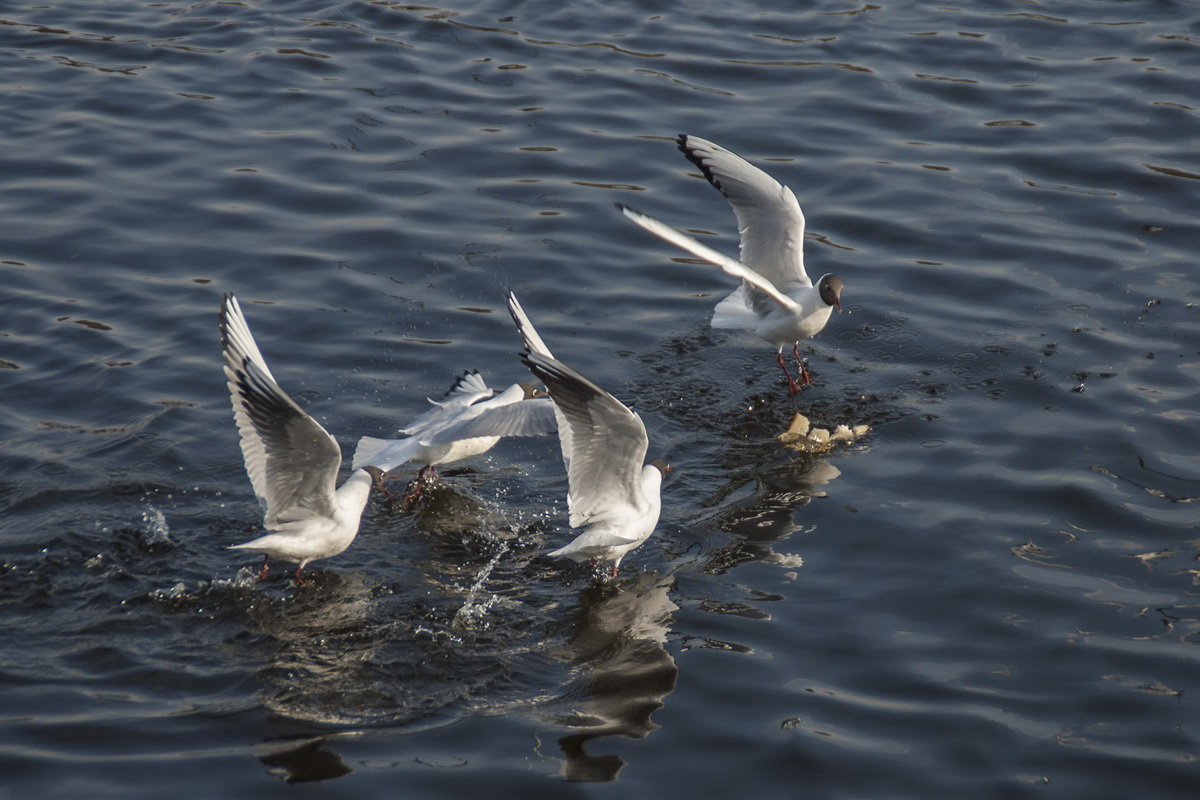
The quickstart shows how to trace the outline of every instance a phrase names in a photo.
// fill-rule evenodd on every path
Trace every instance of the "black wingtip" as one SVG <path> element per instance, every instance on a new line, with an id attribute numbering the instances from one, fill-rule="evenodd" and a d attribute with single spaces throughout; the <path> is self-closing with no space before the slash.
<path id="1" fill-rule="evenodd" d="M 481 373 L 476 369 L 471 369 L 465 371 L 455 379 L 447 391 L 443 394 L 443 399 L 450 396 L 453 393 L 471 376 L 477 376 Z"/>
<path id="2" fill-rule="evenodd" d="M 724 191 L 719 181 L 710 168 L 703 159 L 691 145 L 690 140 L 691 137 L 687 134 L 680 134 L 677 139 L 678 148 L 685 156 L 685 157 L 697 167 L 708 182 L 724 194 Z"/>
<path id="3" fill-rule="evenodd" d="M 536 377 L 544 383 L 548 388 L 552 388 L 550 382 L 546 380 L 546 375 L 550 375 L 553 381 L 554 371 L 555 365 L 552 358 L 548 363 L 545 357 L 526 348 L 521 351 L 519 355 L 520 360 L 531 372 Z"/>
<path id="4" fill-rule="evenodd" d="M 548 388 L 552 399 L 571 399 L 577 402 L 586 402 L 595 397 L 607 394 L 604 390 L 579 372 L 554 358 L 526 350 L 521 353 L 520 360 Z"/>
<path id="5" fill-rule="evenodd" d="M 523 348 L 518 355 L 520 362 L 527 367 L 536 377 L 541 378 L 539 371 L 541 367 L 534 359 L 535 354 L 528 348 Z"/>

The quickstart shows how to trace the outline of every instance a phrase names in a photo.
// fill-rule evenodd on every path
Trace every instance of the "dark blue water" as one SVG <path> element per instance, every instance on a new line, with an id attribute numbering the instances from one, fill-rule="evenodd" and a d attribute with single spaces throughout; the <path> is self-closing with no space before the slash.
<path id="1" fill-rule="evenodd" d="M 8 5 L 0 11 L 0 277 L 0 797 L 326 796 L 1031 797 L 1194 797 L 1200 790 L 1200 533 L 1200 293 L 1195 265 L 1200 242 L 1200 8 L 1185 3 L 985 2 L 958 8 L 916 3 L 483 3 L 447 8 L 380 2 L 75 2 Z M 605 586 L 540 554 L 567 541 L 564 476 L 554 440 L 515 440 L 458 467 L 413 511 L 374 501 L 351 549 L 313 567 L 308 585 L 253 582 L 258 562 L 224 548 L 258 534 L 261 519 L 242 465 L 221 370 L 216 315 L 221 292 L 237 292 L 277 379 L 343 443 L 394 432 L 468 367 L 503 385 L 524 377 L 502 293 L 515 289 L 555 353 L 636 407 L 648 424 L 652 454 L 673 462 L 657 535 L 625 560 L 622 580 Z M 710 138 L 762 165 L 794 189 L 809 218 L 808 271 L 843 276 L 847 309 L 810 346 L 816 387 L 788 400 L 769 345 L 706 325 L 730 280 L 633 228 L 610 205 L 624 201 L 735 252 L 734 216 L 670 142 L 681 131 Z M 776 440 L 798 410 L 820 425 L 870 424 L 866 437 L 821 456 L 790 451 Z"/>

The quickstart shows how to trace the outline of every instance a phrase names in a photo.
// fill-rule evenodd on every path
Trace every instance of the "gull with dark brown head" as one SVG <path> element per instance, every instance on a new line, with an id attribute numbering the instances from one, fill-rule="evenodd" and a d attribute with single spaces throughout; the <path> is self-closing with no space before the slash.
<path id="1" fill-rule="evenodd" d="M 513 294 L 508 294 L 509 309 L 526 345 L 520 359 L 547 388 L 557 414 L 560 443 L 568 477 L 568 506 L 570 527 L 587 526 L 572 542 L 547 554 L 581 560 L 612 561 L 611 574 L 615 578 L 622 558 L 649 538 L 657 524 L 661 509 L 660 486 L 671 467 L 662 459 L 644 463 L 649 444 L 645 427 L 638 415 L 598 385 L 552 356 Z"/>
<path id="2" fill-rule="evenodd" d="M 380 487 L 381 470 L 371 464 L 354 470 L 340 487 L 335 485 L 341 463 L 341 452 L 337 441 L 277 384 L 256 344 L 235 296 L 225 294 L 219 319 L 224 355 L 224 367 L 245 465 L 254 491 L 265 511 L 264 524 L 269 534 L 231 547 L 264 553 L 259 581 L 268 579 L 270 557 L 297 563 L 294 579 L 303 586 L 302 570 L 309 562 L 341 554 L 355 540 L 371 489 Z"/>
<path id="3" fill-rule="evenodd" d="M 699 258 L 719 266 L 725 273 L 742 280 L 740 287 L 716 305 L 711 324 L 715 328 L 748 330 L 778 347 L 777 360 L 788 381 L 789 392 L 793 395 L 813 381 L 799 353 L 799 342 L 810 338 L 822 330 L 836 307 L 840 312 L 843 281 L 833 273 L 821 276 L 815 286 L 804 269 L 803 258 L 805 219 L 793 192 L 766 173 L 730 151 L 699 137 L 682 134 L 677 139 L 679 149 L 728 200 L 738 221 L 740 236 L 740 261 L 730 258 L 656 219 L 621 204 L 616 204 L 626 217 L 652 233 Z M 798 380 L 793 378 L 783 358 L 783 348 L 790 343 L 799 372 Z"/>

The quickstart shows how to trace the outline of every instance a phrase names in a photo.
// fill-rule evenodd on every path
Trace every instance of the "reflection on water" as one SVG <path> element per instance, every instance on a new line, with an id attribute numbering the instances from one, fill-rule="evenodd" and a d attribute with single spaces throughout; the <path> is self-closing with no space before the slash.
<path id="1" fill-rule="evenodd" d="M 296 739 L 263 742 L 257 749 L 260 761 L 269 767 L 268 771 L 288 783 L 298 783 L 328 780 L 344 776 L 352 772 L 340 756 L 326 747 L 327 737 L 305 737 Z"/>
<path id="2" fill-rule="evenodd" d="M 673 579 L 648 572 L 614 585 L 596 584 L 583 591 L 581 606 L 565 652 L 570 659 L 586 667 L 575 690 L 584 696 L 562 722 L 579 731 L 559 738 L 559 745 L 566 758 L 563 775 L 570 781 L 614 781 L 626 762 L 615 754 L 591 755 L 584 748 L 590 740 L 613 734 L 639 740 L 657 727 L 650 718 L 675 686 L 679 668 L 664 646 L 673 611 L 678 608 L 667 594 Z"/>
<path id="3" fill-rule="evenodd" d="M 371 679 L 381 644 L 387 641 L 390 624 L 373 618 L 373 587 L 363 575 L 328 571 L 318 573 L 312 591 L 295 592 L 283 607 L 268 605 L 252 609 L 252 631 L 265 637 L 268 665 L 259 672 L 266 709 L 288 718 L 318 722 L 337 722 L 360 718 L 374 708 L 385 709 L 377 681 Z"/>
<path id="4" fill-rule="evenodd" d="M 481 597 L 495 598 L 482 589 L 496 570 L 508 569 L 512 551 L 501 547 L 484 564 L 462 565 L 464 577 L 473 569 L 474 578 L 464 596 L 458 591 L 459 612 L 438 618 L 403 617 L 403 610 L 389 606 L 386 593 L 358 575 L 318 571 L 303 589 L 280 601 L 250 607 L 251 647 L 263 649 L 268 664 L 258 672 L 265 707 L 281 717 L 305 723 L 356 725 L 357 730 L 343 730 L 340 736 L 363 734 L 362 723 L 411 719 L 421 710 L 415 698 L 434 696 L 434 680 L 422 670 L 437 670 L 443 699 L 501 673 L 512 657 L 538 659 L 549 665 L 573 664 L 574 680 L 562 681 L 561 666 L 548 670 L 561 711 L 555 721 L 570 731 L 558 740 L 565 759 L 563 774 L 570 781 L 614 781 L 626 762 L 617 755 L 593 755 L 586 750 L 591 739 L 614 735 L 638 740 L 657 728 L 651 718 L 675 686 L 678 669 L 665 644 L 676 606 L 668 594 L 675 579 L 655 573 L 638 574 L 614 584 L 592 583 L 581 591 L 573 620 L 565 634 L 550 637 L 516 613 L 516 603 L 537 592 L 537 586 L 518 587 L 505 603 L 481 602 Z M 290 783 L 329 780 L 353 771 L 334 748 L 335 736 L 294 736 L 267 740 L 256 746 L 256 755 L 272 774 Z M 527 700 L 517 700 L 510 710 L 532 707 Z M 400 640 L 418 645 L 398 648 Z M 498 657 L 479 660 L 487 651 Z"/>
<path id="5" fill-rule="evenodd" d="M 246 606 L 246 650 L 264 663 L 257 673 L 264 708 L 290 722 L 340 726 L 344 735 L 436 716 L 451 718 L 467 708 L 486 713 L 532 711 L 540 702 L 534 697 L 553 697 L 562 763 L 561 777 L 574 782 L 616 781 L 627 761 L 620 755 L 597 751 L 593 740 L 612 735 L 639 740 L 658 728 L 652 718 L 676 685 L 679 667 L 665 645 L 677 606 L 670 597 L 674 576 L 651 572 L 563 593 L 562 577 L 536 557 L 547 547 L 539 516 L 527 520 L 476 489 L 498 479 L 465 470 L 434 486 L 410 509 L 380 499 L 368 510 L 366 542 L 391 538 L 404 544 L 409 573 L 403 581 L 382 585 L 377 577 L 344 569 L 318 571 L 306 589 Z M 776 553 L 775 546 L 803 529 L 796 514 L 842 473 L 825 455 L 795 452 L 778 445 L 774 437 L 732 438 L 722 454 L 727 480 L 709 496 L 708 525 L 730 534 L 728 542 L 704 555 L 700 570 L 718 575 L 752 560 L 799 568 L 800 556 Z M 260 742 L 255 753 L 270 773 L 289 783 L 329 780 L 351 773 L 334 736 L 292 733 Z M 568 628 L 560 629 L 552 611 L 575 606 Z M 518 662 L 527 673 L 513 683 L 512 667 Z"/>
<path id="6" fill-rule="evenodd" d="M 740 564 L 751 561 L 763 561 L 796 568 L 803 563 L 799 556 L 775 553 L 770 543 L 786 539 L 804 527 L 796 521 L 795 511 L 827 493 L 821 488 L 840 476 L 840 470 L 822 457 L 802 456 L 732 481 L 721 491 L 731 494 L 752 482 L 756 485 L 753 494 L 721 510 L 713 521 L 715 527 L 735 535 L 733 541 L 710 552 L 705 559 L 704 571 L 713 574 L 723 573 Z"/>

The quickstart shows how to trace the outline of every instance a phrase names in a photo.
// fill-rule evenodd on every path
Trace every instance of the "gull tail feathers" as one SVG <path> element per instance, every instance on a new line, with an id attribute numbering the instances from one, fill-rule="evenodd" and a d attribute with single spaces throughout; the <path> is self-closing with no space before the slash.
<path id="1" fill-rule="evenodd" d="M 573 542 L 565 546 L 552 551 L 547 552 L 546 555 L 552 557 L 570 557 L 582 560 L 588 557 L 580 552 L 580 548 Z"/>
<path id="2" fill-rule="evenodd" d="M 753 330 L 760 324 L 757 316 L 747 303 L 747 290 L 744 284 L 715 305 L 710 327 L 725 329 Z"/>
<path id="3" fill-rule="evenodd" d="M 364 435 L 359 440 L 355 450 L 351 467 L 357 470 L 369 465 L 377 467 L 385 473 L 411 459 L 419 444 L 416 439 L 383 439 Z"/>

